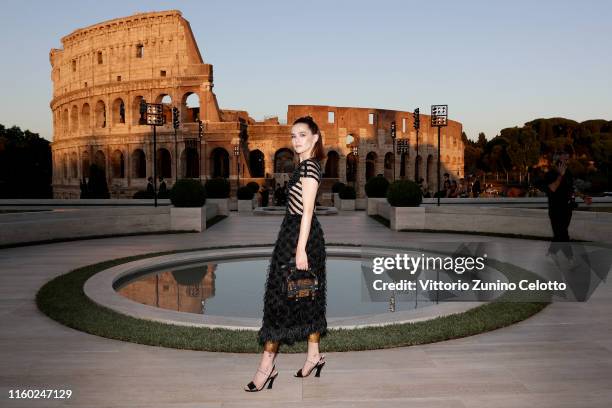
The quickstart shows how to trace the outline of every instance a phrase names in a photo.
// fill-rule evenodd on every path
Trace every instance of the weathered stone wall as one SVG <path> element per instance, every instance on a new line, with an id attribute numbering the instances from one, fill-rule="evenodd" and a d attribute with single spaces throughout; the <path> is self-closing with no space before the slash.
<path id="1" fill-rule="evenodd" d="M 144 13 L 107 21 L 74 31 L 61 39 L 62 49 L 51 49 L 50 56 L 53 98 L 50 104 L 53 114 L 53 185 L 55 198 L 77 198 L 80 192 L 80 181 L 89 177 L 89 164 L 96 163 L 105 169 L 106 178 L 113 197 L 131 197 L 137 190 L 146 188 L 147 178 L 153 175 L 153 144 L 151 127 L 140 123 L 139 101 L 165 103 L 166 124 L 157 128 L 157 176 L 163 176 L 170 188 L 176 176 L 206 178 L 220 175 L 236 180 L 240 161 L 240 183 L 254 180 L 261 183 L 274 177 L 280 182 L 287 176 L 279 173 L 279 153 L 291 154 L 290 125 L 280 124 L 275 117 L 257 123 L 246 111 L 220 109 L 213 91 L 213 66 L 204 61 L 188 23 L 178 10 Z M 299 105 L 289 105 L 286 123 L 310 113 L 321 127 L 326 148 L 331 157 L 323 187 L 325 191 L 337 180 L 346 182 L 346 162 L 351 150 L 346 144 L 346 136 L 352 134 L 358 147 L 355 185 L 361 198 L 366 175 L 382 173 L 392 178 L 391 156 L 384 157 L 394 150 L 389 132 L 390 121 L 397 121 L 397 138 L 409 138 L 411 149 L 403 162 L 397 154 L 396 178 L 415 176 L 416 142 L 411 113 L 378 109 Z M 442 131 L 442 169 L 457 178 L 463 177 L 463 152 L 460 123 L 452 121 Z M 421 115 L 420 154 L 422 158 L 419 174 L 427 180 L 435 171 L 437 134 L 429 128 L 428 115 Z M 179 107 L 181 123 L 175 137 L 171 111 L 173 106 Z M 199 139 L 198 120 L 204 121 L 203 137 Z M 334 123 L 328 123 L 329 112 L 334 112 Z M 234 146 L 239 143 L 239 157 L 234 156 Z M 368 123 L 373 113 L 373 124 Z"/>

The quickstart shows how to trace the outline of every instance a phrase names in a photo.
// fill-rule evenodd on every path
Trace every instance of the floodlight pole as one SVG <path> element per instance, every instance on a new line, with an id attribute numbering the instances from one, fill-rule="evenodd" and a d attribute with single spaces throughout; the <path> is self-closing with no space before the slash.
<path id="1" fill-rule="evenodd" d="M 157 171 L 156 158 L 156 127 L 157 126 L 153 125 L 153 167 L 154 189 L 154 206 L 157 207 L 157 176 L 156 169 Z"/>
<path id="2" fill-rule="evenodd" d="M 441 128 L 442 127 L 438 126 L 438 133 L 437 144 L 438 142 L 437 150 L 437 154 L 438 158 L 437 163 L 437 188 L 438 192 L 437 196 L 437 206 L 440 206 L 440 196 L 439 192 L 441 191 L 440 187 L 441 181 L 440 171 L 441 153 L 440 143 L 441 139 Z"/>
<path id="3" fill-rule="evenodd" d="M 438 154 L 437 167 L 437 206 L 440 206 L 440 190 L 441 179 L 440 175 L 441 155 L 441 148 L 440 144 L 441 138 L 441 127 L 447 126 L 448 110 L 448 105 L 431 105 L 431 127 L 438 127 L 438 137 L 437 150 Z"/>

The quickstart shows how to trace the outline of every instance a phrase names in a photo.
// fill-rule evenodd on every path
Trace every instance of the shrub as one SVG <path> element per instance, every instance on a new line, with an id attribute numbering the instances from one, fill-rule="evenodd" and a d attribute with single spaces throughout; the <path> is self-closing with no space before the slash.
<path id="1" fill-rule="evenodd" d="M 339 182 L 334 183 L 332 187 L 332 193 L 339 193 L 345 185 L 344 183 L 337 181 Z"/>
<path id="2" fill-rule="evenodd" d="M 400 207 L 416 207 L 420 205 L 422 201 L 422 193 L 418 184 L 410 180 L 396 180 L 390 184 L 387 193 L 387 200 L 391 206 Z"/>
<path id="3" fill-rule="evenodd" d="M 258 183 L 253 181 L 252 181 L 248 183 L 247 184 L 246 186 L 250 188 L 253 192 L 255 194 L 258 192 L 260 187 Z"/>
<path id="4" fill-rule="evenodd" d="M 611 180 L 604 174 L 598 172 L 596 173 L 590 173 L 588 179 L 589 184 L 590 182 L 590 187 L 587 191 L 593 194 L 599 194 L 610 188 Z"/>
<path id="5" fill-rule="evenodd" d="M 205 184 L 206 196 L 209 198 L 228 198 L 230 195 L 230 188 L 231 190 L 230 182 L 226 179 L 222 177 L 218 177 L 207 180 Z"/>
<path id="6" fill-rule="evenodd" d="M 356 192 L 354 188 L 354 187 L 345 185 L 339 192 L 339 197 L 342 199 L 355 199 L 356 197 Z"/>
<path id="7" fill-rule="evenodd" d="M 375 176 L 377 177 L 372 177 L 366 182 L 365 187 L 365 191 L 367 196 L 371 198 L 378 197 L 386 197 L 387 190 L 389 186 L 389 181 L 385 177 L 381 176 Z"/>
<path id="8" fill-rule="evenodd" d="M 180 179 L 175 183 L 170 191 L 170 200 L 175 207 L 202 207 L 206 201 L 206 190 L 199 180 L 191 179 Z"/>
<path id="9" fill-rule="evenodd" d="M 238 188 L 237 193 L 238 200 L 252 200 L 254 196 L 254 191 L 253 193 L 252 189 L 247 186 L 240 186 L 242 187 Z"/>

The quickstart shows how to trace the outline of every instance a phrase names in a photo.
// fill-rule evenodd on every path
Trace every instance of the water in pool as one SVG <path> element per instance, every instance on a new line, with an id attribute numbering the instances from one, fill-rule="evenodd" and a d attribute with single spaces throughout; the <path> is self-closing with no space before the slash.
<path id="1" fill-rule="evenodd" d="M 120 294 L 134 301 L 148 305 L 176 311 L 211 315 L 258 318 L 263 315 L 263 298 L 266 274 L 269 261 L 268 257 L 216 263 L 207 262 L 147 273 L 121 284 L 117 289 Z M 361 259 L 341 259 L 327 258 L 327 317 L 343 317 L 390 312 L 390 301 L 377 302 L 369 301 L 367 295 L 362 296 L 363 285 Z M 394 311 L 407 310 L 433 304 L 426 296 L 410 294 L 399 297 L 394 301 Z"/>

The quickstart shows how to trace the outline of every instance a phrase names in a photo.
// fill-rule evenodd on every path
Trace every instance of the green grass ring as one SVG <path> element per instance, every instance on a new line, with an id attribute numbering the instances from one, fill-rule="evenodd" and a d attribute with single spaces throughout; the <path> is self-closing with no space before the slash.
<path id="1" fill-rule="evenodd" d="M 201 250 L 243 247 L 273 246 L 273 244 L 260 245 L 235 245 L 217 246 L 143 254 L 109 260 L 81 267 L 52 279 L 40 288 L 36 295 L 36 304 L 41 311 L 51 318 L 71 328 L 102 337 L 141 344 L 171 348 L 219 352 L 246 353 L 259 353 L 264 349 L 257 343 L 256 331 L 244 329 L 207 328 L 182 326 L 139 319 L 124 315 L 96 304 L 85 295 L 82 287 L 90 277 L 103 270 L 124 263 L 156 256 Z M 470 336 L 505 327 L 524 320 L 545 308 L 551 302 L 514 302 L 497 300 L 466 311 L 419 322 L 392 324 L 386 326 L 349 329 L 329 329 L 327 335 L 321 338 L 321 352 L 357 351 L 410 346 L 437 342 Z M 513 277 L 530 278 L 538 275 L 510 264 L 488 258 L 487 263 L 504 273 L 511 272 Z M 282 352 L 301 353 L 307 350 L 306 340 L 290 346 L 282 344 Z M 355 244 L 329 243 L 326 245 L 359 246 Z M 513 294 L 505 293 L 500 299 Z M 389 250 L 394 247 L 383 246 Z"/>

